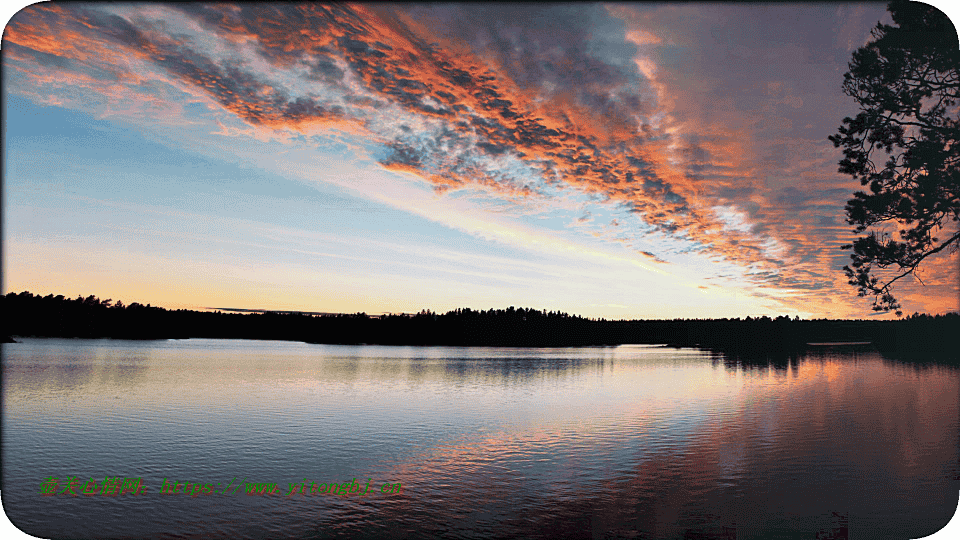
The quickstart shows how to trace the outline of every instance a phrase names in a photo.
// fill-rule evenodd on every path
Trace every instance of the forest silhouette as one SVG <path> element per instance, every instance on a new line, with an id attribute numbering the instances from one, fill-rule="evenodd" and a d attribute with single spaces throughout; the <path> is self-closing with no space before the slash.
<path id="1" fill-rule="evenodd" d="M 2 311 L 7 317 L 5 336 L 149 339 L 218 338 L 303 341 L 308 343 L 411 345 L 539 347 L 606 346 L 629 344 L 660 344 L 677 347 L 700 347 L 747 358 L 780 357 L 838 342 L 867 347 L 904 359 L 959 361 L 960 344 L 960 315 L 954 313 L 933 316 L 917 314 L 898 320 L 803 320 L 786 316 L 733 319 L 616 320 L 592 319 L 560 312 L 511 307 L 481 311 L 464 308 L 440 314 L 425 310 L 415 314 L 368 315 L 364 313 L 322 315 L 292 312 L 227 313 L 219 311 L 171 310 L 135 302 L 129 305 L 89 296 L 72 299 L 59 295 L 39 296 L 26 291 L 0 296 Z"/>

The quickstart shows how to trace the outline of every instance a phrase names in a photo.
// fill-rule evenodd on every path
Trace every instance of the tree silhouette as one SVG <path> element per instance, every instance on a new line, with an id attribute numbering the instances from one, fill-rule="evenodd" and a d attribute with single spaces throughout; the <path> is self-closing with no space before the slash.
<path id="1" fill-rule="evenodd" d="M 835 146 L 844 149 L 839 171 L 859 180 L 870 192 L 857 191 L 845 206 L 848 224 L 855 225 L 856 234 L 868 232 L 842 249 L 853 249 L 851 265 L 843 267 L 851 285 L 857 286 L 860 297 L 874 295 L 873 311 L 895 311 L 901 317 L 901 305 L 892 293 L 893 282 L 911 274 L 922 283 L 917 273 L 922 261 L 945 250 L 955 252 L 960 244 L 960 231 L 952 230 L 960 221 L 960 150 L 957 143 L 960 132 L 960 53 L 956 31 L 950 20 L 939 10 L 923 3 L 896 0 L 887 5 L 896 27 L 879 23 L 871 32 L 872 41 L 854 52 L 842 85 L 845 93 L 858 101 L 861 110 L 855 118 L 845 118 L 837 134 L 829 137 Z M 889 226 L 896 230 L 897 239 L 888 230 Z"/>

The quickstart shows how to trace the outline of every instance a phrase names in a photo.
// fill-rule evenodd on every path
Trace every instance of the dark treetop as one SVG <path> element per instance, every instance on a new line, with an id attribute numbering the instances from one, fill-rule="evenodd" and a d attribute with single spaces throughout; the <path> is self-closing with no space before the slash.
<path id="1" fill-rule="evenodd" d="M 851 265 L 844 267 L 849 283 L 857 288 L 860 296 L 874 296 L 874 311 L 894 310 L 901 316 L 901 306 L 892 292 L 893 283 L 909 274 L 917 278 L 921 262 L 941 252 L 956 252 L 960 246 L 960 101 L 960 50 L 957 32 L 950 20 L 940 11 L 921 2 L 895 1 L 888 5 L 895 26 L 878 24 L 872 32 L 872 41 L 854 52 L 842 86 L 845 93 L 856 99 L 861 109 L 855 118 L 845 118 L 837 134 L 829 137 L 836 147 L 842 147 L 844 156 L 839 171 L 859 180 L 870 192 L 858 191 L 846 206 L 847 220 L 861 236 L 842 249 L 853 249 Z M 896 238 L 887 229 L 897 230 Z"/>

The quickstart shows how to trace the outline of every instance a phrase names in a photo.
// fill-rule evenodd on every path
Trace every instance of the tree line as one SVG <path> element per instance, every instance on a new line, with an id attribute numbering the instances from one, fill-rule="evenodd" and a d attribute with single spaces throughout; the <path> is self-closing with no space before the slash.
<path id="1" fill-rule="evenodd" d="M 8 336 L 142 339 L 223 338 L 302 341 L 312 343 L 347 344 L 544 347 L 607 346 L 626 344 L 662 344 L 679 347 L 698 347 L 736 354 L 755 355 L 802 351 L 819 342 L 869 342 L 872 347 L 894 355 L 956 359 L 960 350 L 960 315 L 955 313 L 933 316 L 916 314 L 897 321 L 816 319 L 806 320 L 784 316 L 711 319 L 618 320 L 592 319 L 560 312 L 521 308 L 478 310 L 463 308 L 441 314 L 426 310 L 419 313 L 371 316 L 364 313 L 311 315 L 293 312 L 227 313 L 216 311 L 174 310 L 134 302 L 130 305 L 90 296 L 72 299 L 59 295 L 39 296 L 26 291 L 0 296 Z"/>

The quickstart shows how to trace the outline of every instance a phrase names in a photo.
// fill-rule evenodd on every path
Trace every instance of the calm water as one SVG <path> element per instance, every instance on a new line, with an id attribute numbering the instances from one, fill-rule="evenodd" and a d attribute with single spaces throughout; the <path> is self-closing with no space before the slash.
<path id="1" fill-rule="evenodd" d="M 957 510 L 960 373 L 951 367 L 899 365 L 871 352 L 826 352 L 769 367 L 740 366 L 718 355 L 698 350 L 631 346 L 611 348 L 538 349 L 348 346 L 201 339 L 151 342 L 92 340 L 23 339 L 21 344 L 3 345 L 3 502 L 9 518 L 24 531 L 45 538 L 327 538 L 516 538 L 815 538 L 848 524 L 850 538 L 919 538 L 939 530 Z M 41 482 L 52 475 L 65 483 L 68 478 L 141 477 L 148 491 L 140 496 L 41 496 Z M 207 484 L 222 492 L 232 482 L 274 482 L 283 495 L 160 495 L 162 479 Z M 290 483 L 338 483 L 353 479 L 373 486 L 367 496 L 287 495 Z M 378 493 L 385 482 L 402 484 L 400 494 Z"/>

